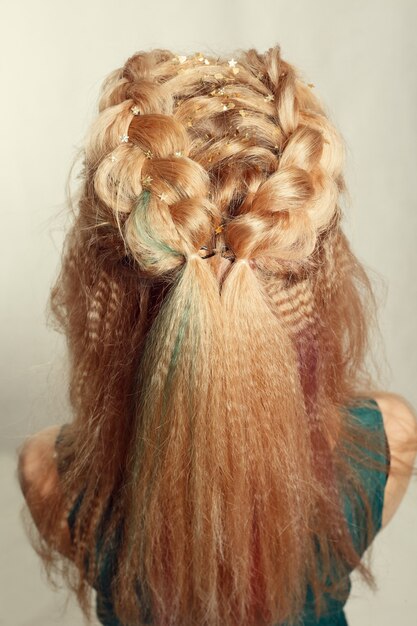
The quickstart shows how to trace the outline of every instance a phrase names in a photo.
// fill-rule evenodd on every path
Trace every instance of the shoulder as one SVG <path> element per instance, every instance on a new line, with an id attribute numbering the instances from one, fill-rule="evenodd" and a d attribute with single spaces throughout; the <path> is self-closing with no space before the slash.
<path id="1" fill-rule="evenodd" d="M 59 426 L 51 426 L 27 438 L 21 445 L 17 451 L 18 457 L 17 475 L 24 497 L 28 496 L 36 483 L 38 492 L 39 497 L 47 497 L 54 488 L 58 478 L 54 454 L 55 441 L 60 428 Z"/>
<path id="2" fill-rule="evenodd" d="M 377 403 L 381 413 L 390 452 L 390 470 L 385 489 L 382 522 L 382 527 L 386 526 L 398 508 L 404 496 L 408 486 L 417 452 L 417 415 L 410 403 L 400 394 L 389 392 L 378 392 L 373 394 L 373 398 Z"/>
<path id="3" fill-rule="evenodd" d="M 53 541 L 60 552 L 68 554 L 70 539 L 69 531 L 65 520 L 66 514 L 65 501 L 60 486 L 60 480 L 56 462 L 55 441 L 61 426 L 51 426 L 27 438 L 17 450 L 18 457 L 17 468 L 17 477 L 24 497 L 34 522 L 42 536 L 49 542 Z M 62 506 L 62 512 L 58 511 L 58 519 L 61 518 L 61 522 L 51 532 L 49 511 L 53 510 L 57 513 L 57 508 Z"/>
<path id="4" fill-rule="evenodd" d="M 388 392 L 379 392 L 372 395 L 377 403 L 382 415 L 385 429 L 389 443 L 406 443 L 414 439 L 417 435 L 417 416 L 415 411 L 409 402 L 404 397 L 399 394 Z"/>

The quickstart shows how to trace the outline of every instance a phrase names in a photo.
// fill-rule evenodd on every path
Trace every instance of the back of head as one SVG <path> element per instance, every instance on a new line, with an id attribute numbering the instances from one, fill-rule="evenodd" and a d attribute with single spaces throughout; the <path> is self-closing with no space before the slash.
<path id="1" fill-rule="evenodd" d="M 52 292 L 52 308 L 67 336 L 71 359 L 70 395 L 74 412 L 64 484 L 69 493 L 86 489 L 75 529 L 74 560 L 78 567 L 77 592 L 82 603 L 97 572 L 94 560 L 86 565 L 85 554 L 94 550 L 97 528 L 111 502 L 111 511 L 103 531 L 106 541 L 120 527 L 121 539 L 113 590 L 118 616 L 125 623 L 139 623 L 138 616 L 148 607 L 156 624 L 228 626 L 279 623 L 296 619 L 304 604 L 309 584 L 318 599 L 330 572 L 337 577 L 360 562 L 344 523 L 335 476 L 351 476 L 347 458 L 340 453 L 362 436 L 345 409 L 349 403 L 362 402 L 369 382 L 363 367 L 372 302 L 372 288 L 342 233 L 339 197 L 343 190 L 344 143 L 319 100 L 294 67 L 282 59 L 278 45 L 263 54 L 251 49 L 230 60 L 201 55 L 179 56 L 165 49 L 136 53 L 103 84 L 98 114 L 85 143 L 83 181 L 75 220 L 66 240 L 61 273 Z M 137 578 L 141 586 L 140 601 L 135 591 Z"/>

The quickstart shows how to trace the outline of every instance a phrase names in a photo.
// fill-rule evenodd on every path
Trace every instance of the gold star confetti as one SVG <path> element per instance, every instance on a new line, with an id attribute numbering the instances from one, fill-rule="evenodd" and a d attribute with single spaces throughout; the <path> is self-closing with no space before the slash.
<path id="1" fill-rule="evenodd" d="M 233 67 L 232 70 L 233 74 L 235 74 L 235 75 L 239 73 L 240 69 L 235 67 Z"/>
<path id="2" fill-rule="evenodd" d="M 312 83 L 308 83 L 307 85 L 309 88 L 313 88 L 316 86 Z"/>
<path id="3" fill-rule="evenodd" d="M 159 197 L 161 201 L 166 202 L 167 202 L 168 197 L 166 193 L 162 193 L 157 197 Z"/>
<path id="4" fill-rule="evenodd" d="M 147 159 L 151 159 L 153 158 L 153 154 L 151 150 L 149 149 L 144 152 L 145 156 Z"/>
<path id="5" fill-rule="evenodd" d="M 274 100 L 274 96 L 272 94 L 268 94 L 268 95 L 264 97 L 264 100 L 268 102 L 270 102 Z"/>
<path id="6" fill-rule="evenodd" d="M 201 54 L 200 53 L 197 57 L 197 60 L 205 64 L 206 65 L 210 64 L 210 61 Z"/>
<path id="7" fill-rule="evenodd" d="M 187 126 L 190 127 L 194 126 L 193 125 L 193 121 L 192 118 L 189 118 L 187 122 Z"/>
<path id="8" fill-rule="evenodd" d="M 220 95 L 225 95 L 224 87 L 220 87 L 222 88 L 215 89 L 212 91 L 211 91 L 209 95 L 213 96 Z"/>
<path id="9" fill-rule="evenodd" d="M 236 62 L 233 58 L 227 62 L 229 66 L 234 68 L 236 66 L 237 62 L 237 60 Z"/>
<path id="10" fill-rule="evenodd" d="M 120 135 L 119 138 L 122 143 L 127 143 L 129 140 L 129 136 L 126 134 L 122 134 L 124 135 Z"/>
<path id="11" fill-rule="evenodd" d="M 223 105 L 223 111 L 235 108 L 235 103 L 231 102 L 227 102 L 229 103 L 222 103 Z"/>
<path id="12" fill-rule="evenodd" d="M 242 117 L 245 117 L 247 114 L 245 110 L 241 109 L 240 108 L 239 113 Z M 236 135 L 237 133 L 239 131 L 236 131 Z"/>
<path id="13" fill-rule="evenodd" d="M 132 106 L 130 110 L 131 110 L 131 111 L 135 116 L 140 114 L 140 110 L 138 106 L 137 105 L 133 105 L 135 106 Z"/>
<path id="14" fill-rule="evenodd" d="M 223 74 L 221 73 L 215 73 L 214 76 L 217 80 L 225 80 L 225 78 Z"/>
<path id="15" fill-rule="evenodd" d="M 215 233 L 218 234 L 222 232 L 224 227 L 224 224 L 220 224 L 215 230 Z"/>
<path id="16" fill-rule="evenodd" d="M 141 179 L 141 183 L 143 187 L 151 186 L 150 185 L 150 184 L 152 181 L 153 180 L 150 175 L 148 175 Z"/>
<path id="17" fill-rule="evenodd" d="M 111 162 L 116 162 L 117 159 L 116 159 L 115 155 L 111 154 L 109 158 Z"/>
<path id="18" fill-rule="evenodd" d="M 177 60 L 178 60 L 180 64 L 182 64 L 187 60 L 187 56 L 183 55 L 179 55 L 178 57 L 177 55 Z"/>
<path id="19" fill-rule="evenodd" d="M 175 151 L 174 154 L 175 157 L 180 157 L 182 156 L 182 152 L 180 151 Z"/>

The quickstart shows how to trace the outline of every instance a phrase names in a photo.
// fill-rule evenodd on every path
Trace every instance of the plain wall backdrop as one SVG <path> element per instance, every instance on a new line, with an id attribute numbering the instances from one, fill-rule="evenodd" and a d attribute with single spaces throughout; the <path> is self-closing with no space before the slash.
<path id="1" fill-rule="evenodd" d="M 417 406 L 417 284 L 415 278 L 417 259 L 416 54 L 417 3 L 412 0 L 259 0 L 163 1 L 117 0 L 0 0 L 1 141 L 0 159 L 1 201 L 1 294 L 0 433 L 2 498 L 0 588 L 0 624 L 11 626 L 83 623 L 74 605 L 70 617 L 56 617 L 64 593 L 53 593 L 39 576 L 40 566 L 22 532 L 17 512 L 22 503 L 15 475 L 15 449 L 27 435 L 51 424 L 70 420 L 66 391 L 65 340 L 46 326 L 46 307 L 50 287 L 57 273 L 66 222 L 65 187 L 71 163 L 96 110 L 99 86 L 106 75 L 137 51 L 155 47 L 168 48 L 182 55 L 195 52 L 230 55 L 240 48 L 254 47 L 261 51 L 280 43 L 283 57 L 298 67 L 320 96 L 347 143 L 347 181 L 351 198 L 345 217 L 345 228 L 354 250 L 369 271 L 380 301 L 379 320 L 384 342 L 387 367 L 383 365 L 382 380 L 386 389 L 400 393 Z M 375 539 L 373 561 L 379 590 L 374 594 L 355 579 L 347 610 L 351 626 L 393 625 L 410 626 L 417 624 L 417 492 L 415 479 L 393 522 Z"/>

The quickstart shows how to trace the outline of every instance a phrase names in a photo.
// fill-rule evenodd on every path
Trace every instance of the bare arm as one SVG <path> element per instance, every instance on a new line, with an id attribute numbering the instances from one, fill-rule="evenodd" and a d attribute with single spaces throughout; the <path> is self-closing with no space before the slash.
<path id="1" fill-rule="evenodd" d="M 391 453 L 391 467 L 385 490 L 382 520 L 382 527 L 386 526 L 397 510 L 406 492 L 410 479 L 417 452 L 417 417 L 415 412 L 408 402 L 400 395 L 386 392 L 380 392 L 374 395 L 382 414 L 386 433 Z"/>

